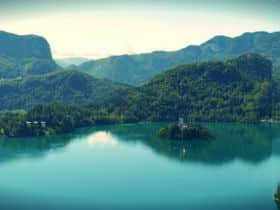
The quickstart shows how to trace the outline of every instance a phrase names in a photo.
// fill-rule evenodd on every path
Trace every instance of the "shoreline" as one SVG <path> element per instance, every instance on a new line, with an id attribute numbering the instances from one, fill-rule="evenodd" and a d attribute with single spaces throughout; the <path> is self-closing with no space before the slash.
<path id="1" fill-rule="evenodd" d="M 162 124 L 168 124 L 173 122 L 171 121 L 155 121 L 157 122 L 149 121 L 141 121 L 139 122 L 121 122 L 117 123 L 99 124 L 95 124 L 79 127 L 77 127 L 71 130 L 66 132 L 62 132 L 54 133 L 47 135 L 17 135 L 11 136 L 5 135 L 1 135 L 1 131 L 0 134 L 0 138 L 16 138 L 20 137 L 21 138 L 40 137 L 50 137 L 60 135 L 70 134 L 71 133 L 81 129 L 85 129 L 89 128 L 106 126 L 123 125 L 143 124 L 155 123 Z M 195 125 L 198 124 L 222 124 L 220 123 L 227 124 L 232 124 L 251 125 L 258 125 L 267 124 L 265 125 L 274 124 L 279 124 L 280 122 L 280 121 L 262 121 L 251 123 L 253 122 L 228 122 L 206 121 L 197 122 L 199 121 L 195 122 L 193 122 L 191 123 Z"/>

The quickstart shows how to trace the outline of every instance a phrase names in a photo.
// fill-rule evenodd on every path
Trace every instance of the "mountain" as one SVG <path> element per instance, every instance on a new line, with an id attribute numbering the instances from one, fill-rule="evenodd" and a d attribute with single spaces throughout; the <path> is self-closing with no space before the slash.
<path id="1" fill-rule="evenodd" d="M 3 56 L 12 57 L 18 59 L 33 58 L 44 59 L 48 59 L 48 60 L 52 59 L 52 57 L 49 44 L 48 43 L 45 39 L 39 36 L 33 35 L 27 35 L 21 36 L 6 32 L 2 31 L 0 31 L 0 55 Z"/>
<path id="2" fill-rule="evenodd" d="M 31 76 L 23 78 L 6 80 L 0 81 L 0 110 L 25 109 L 31 108 L 35 105 L 56 102 L 61 102 L 67 104 L 85 104 L 89 103 L 96 104 L 102 103 L 119 94 L 128 87 L 128 86 L 102 79 L 96 79 L 89 75 L 84 73 L 72 71 L 60 71 L 38 76 Z"/>
<path id="3" fill-rule="evenodd" d="M 253 33 L 245 33 L 240 36 L 232 38 L 224 36 L 217 36 L 202 44 L 197 46 L 193 45 L 174 52 L 158 51 L 150 53 L 133 55 L 112 56 L 112 57 L 96 60 L 89 61 L 79 65 L 80 71 L 86 72 L 98 78 L 105 78 L 116 81 L 138 86 L 142 84 L 146 84 L 149 81 L 156 75 L 180 64 L 214 60 L 224 61 L 230 59 L 249 53 L 257 53 L 266 57 L 271 60 L 272 59 L 274 72 L 280 72 L 280 32 L 271 33 L 263 32 L 257 32 Z"/>
<path id="4" fill-rule="evenodd" d="M 0 31 L 0 79 L 15 78 L 28 75 L 34 75 L 47 73 L 55 71 L 59 69 L 59 68 L 53 60 L 51 52 L 50 47 L 47 41 L 42 37 L 34 35 L 22 35 L 22 36 L 2 31 Z"/>
<path id="5" fill-rule="evenodd" d="M 67 67 L 71 66 L 72 65 L 79 65 L 83 63 L 88 61 L 89 59 L 81 57 L 69 57 L 71 58 L 67 58 L 55 59 L 56 63 L 60 66 L 64 68 Z"/>
<path id="6" fill-rule="evenodd" d="M 148 84 L 131 90 L 107 104 L 108 112 L 120 117 L 124 122 L 143 121 L 161 121 L 166 120 L 170 121 L 177 120 L 180 115 L 189 121 L 222 121 L 226 122 L 237 121 L 256 122 L 262 119 L 271 118 L 272 114 L 272 62 L 257 54 L 248 54 L 225 62 L 207 62 L 182 65 L 158 75 Z"/>

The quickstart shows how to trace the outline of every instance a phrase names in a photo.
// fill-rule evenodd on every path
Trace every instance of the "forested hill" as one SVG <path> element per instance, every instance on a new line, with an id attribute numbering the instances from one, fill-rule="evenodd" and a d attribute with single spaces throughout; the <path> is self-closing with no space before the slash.
<path id="1" fill-rule="evenodd" d="M 271 33 L 263 32 L 257 32 L 253 33 L 246 33 L 234 38 L 223 36 L 217 36 L 198 46 L 194 45 L 172 52 L 159 51 L 150 53 L 135 55 L 129 55 L 115 56 L 103 59 L 89 61 L 82 64 L 78 67 L 81 71 L 86 72 L 98 78 L 104 78 L 129 84 L 139 86 L 148 82 L 156 75 L 180 64 L 192 63 L 195 62 L 219 60 L 223 61 L 229 59 L 235 58 L 247 53 L 257 53 L 266 57 L 272 60 L 274 72 L 276 73 L 280 73 L 280 32 Z"/>
<path id="2" fill-rule="evenodd" d="M 94 79 L 90 76 L 82 73 L 69 71 L 31 78 L 15 82 L 5 82 L 0 85 L 0 92 L 1 108 L 8 108 L 31 107 L 36 104 L 44 103 L 33 108 L 26 113 L 0 113 L 0 135 L 15 136 L 29 136 L 46 135 L 69 132 L 79 127 L 112 123 L 149 121 L 175 121 L 180 117 L 184 117 L 186 121 L 255 122 L 265 119 L 271 119 L 273 109 L 273 114 L 277 114 L 280 100 L 279 86 L 272 79 L 272 65 L 270 61 L 258 54 L 247 54 L 236 59 L 223 62 L 210 62 L 182 65 L 156 76 L 149 84 L 136 88 L 128 88 L 122 85 Z M 46 128 L 39 125 L 27 126 L 26 121 L 46 121 L 48 125 Z M 96 102 L 103 98 L 99 105 L 93 104 L 83 106 L 83 104 Z M 61 102 L 61 104 L 54 103 L 49 105 L 43 104 L 53 102 Z M 277 102 L 272 107 L 272 100 Z M 77 106 L 68 106 L 73 103 Z M 102 92 L 102 98 L 98 97 Z"/>
<path id="3" fill-rule="evenodd" d="M 24 76 L 29 75 L 37 75 L 52 72 L 57 70 L 61 67 L 58 67 L 52 58 L 50 47 L 46 39 L 42 37 L 34 35 L 18 35 L 2 31 L 0 31 L 0 79 L 15 78 Z"/>
<path id="4" fill-rule="evenodd" d="M 109 111 L 123 120 L 129 122 L 147 120 L 157 121 L 164 120 L 176 120 L 180 115 L 189 121 L 238 121 L 255 122 L 265 118 L 270 118 L 272 114 L 272 65 L 270 61 L 260 55 L 254 54 L 249 54 L 224 62 L 208 62 L 193 64 L 182 65 L 168 71 L 157 76 L 147 85 L 132 90 L 121 98 L 119 97 L 106 106 Z"/>
<path id="5" fill-rule="evenodd" d="M 124 90 L 128 88 L 128 86 L 102 79 L 96 79 L 89 75 L 84 73 L 72 71 L 59 71 L 59 72 L 36 76 L 30 76 L 25 78 L 0 81 L 0 110 L 27 109 L 39 104 L 46 104 L 56 102 L 60 102 L 66 104 L 72 104 L 81 105 L 90 103 L 91 104 L 100 104 L 119 94 Z"/>

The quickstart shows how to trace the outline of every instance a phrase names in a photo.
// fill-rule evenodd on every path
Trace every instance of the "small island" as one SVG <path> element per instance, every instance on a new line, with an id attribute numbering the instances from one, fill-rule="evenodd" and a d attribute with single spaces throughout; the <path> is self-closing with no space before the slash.
<path id="1" fill-rule="evenodd" d="M 207 128 L 203 127 L 199 125 L 193 125 L 185 124 L 183 118 L 179 118 L 179 120 L 178 124 L 173 123 L 166 126 L 160 129 L 157 134 L 159 138 L 164 139 L 183 140 L 187 140 L 202 139 L 209 140 L 214 138 L 214 137 Z"/>

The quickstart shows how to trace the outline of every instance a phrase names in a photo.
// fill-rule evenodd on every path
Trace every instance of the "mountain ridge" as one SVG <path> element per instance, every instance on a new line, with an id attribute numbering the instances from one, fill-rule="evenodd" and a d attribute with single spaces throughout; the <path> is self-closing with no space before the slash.
<path id="1" fill-rule="evenodd" d="M 150 53 L 146 53 L 127 55 L 111 56 L 107 58 L 93 60 L 83 63 L 76 68 L 79 70 L 88 73 L 98 78 L 106 78 L 111 80 L 138 86 L 146 83 L 152 79 L 157 74 L 165 71 L 173 67 L 181 64 L 190 63 L 213 60 L 222 61 L 240 56 L 247 53 L 258 53 L 272 60 L 274 68 L 274 72 L 280 72 L 280 32 L 272 32 L 272 33 L 262 31 L 258 32 L 247 32 L 235 37 L 231 37 L 218 35 L 199 45 L 191 45 L 176 51 L 154 51 Z"/>

